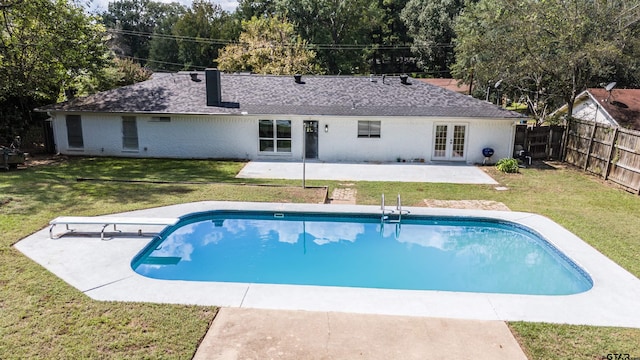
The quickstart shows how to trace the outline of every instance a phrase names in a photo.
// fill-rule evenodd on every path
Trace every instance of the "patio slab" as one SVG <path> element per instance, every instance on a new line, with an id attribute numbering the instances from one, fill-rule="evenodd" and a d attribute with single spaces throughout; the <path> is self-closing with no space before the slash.
<path id="1" fill-rule="evenodd" d="M 310 180 L 366 181 L 422 182 L 468 184 L 490 184 L 494 185 L 498 183 L 480 168 L 472 165 L 453 163 L 439 164 L 417 163 L 328 163 L 314 161 L 304 163 L 304 169 L 305 179 Z M 286 161 L 249 161 L 238 174 L 237 178 L 279 179 L 302 180 L 303 174 L 303 163 Z"/>
<path id="2" fill-rule="evenodd" d="M 500 321 L 475 321 L 432 318 L 353 314 L 329 312 L 281 311 L 237 308 L 221 308 L 197 351 L 193 360 L 217 359 L 222 360 L 249 359 L 313 360 L 318 359 L 358 359 L 379 360 L 396 359 L 428 359 L 521 360 L 527 359 L 506 324 Z"/>

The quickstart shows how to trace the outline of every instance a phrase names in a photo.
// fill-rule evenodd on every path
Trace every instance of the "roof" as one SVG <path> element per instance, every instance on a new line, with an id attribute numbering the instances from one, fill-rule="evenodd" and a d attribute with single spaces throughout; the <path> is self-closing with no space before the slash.
<path id="1" fill-rule="evenodd" d="M 470 89 L 468 84 L 459 84 L 458 81 L 459 80 L 447 78 L 423 78 L 425 79 L 420 79 L 420 81 L 443 88 L 448 90 L 457 92 L 465 94 L 468 94 Z"/>
<path id="2" fill-rule="evenodd" d="M 640 89 L 613 89 L 610 94 L 607 90 L 599 88 L 591 88 L 587 90 L 591 96 L 621 127 L 640 130 Z"/>
<path id="3" fill-rule="evenodd" d="M 192 73 L 180 72 L 169 76 L 155 77 L 146 81 L 57 104 L 40 107 L 37 111 L 59 112 L 141 113 L 158 114 L 262 114 L 372 116 L 426 116 L 492 118 L 521 118 L 520 114 L 500 108 L 487 102 L 411 79 L 407 85 L 402 84 L 399 77 L 330 76 L 302 76 L 302 83 L 295 83 L 293 76 L 284 76 L 245 74 L 221 74 L 221 89 L 223 106 L 206 106 L 206 89 L 204 72 L 197 73 L 199 81 L 192 81 Z"/>

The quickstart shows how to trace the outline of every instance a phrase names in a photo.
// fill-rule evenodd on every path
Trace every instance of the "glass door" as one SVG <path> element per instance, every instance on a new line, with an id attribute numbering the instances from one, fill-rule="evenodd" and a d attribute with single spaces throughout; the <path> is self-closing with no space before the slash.
<path id="1" fill-rule="evenodd" d="M 311 121 L 304 121 L 305 141 L 305 158 L 310 159 L 318 159 L 318 121 L 309 120 Z"/>
<path id="2" fill-rule="evenodd" d="M 432 160 L 447 160 L 456 161 L 465 160 L 466 156 L 466 151 L 465 147 L 466 143 L 466 130 L 467 126 L 464 124 L 435 124 Z"/>

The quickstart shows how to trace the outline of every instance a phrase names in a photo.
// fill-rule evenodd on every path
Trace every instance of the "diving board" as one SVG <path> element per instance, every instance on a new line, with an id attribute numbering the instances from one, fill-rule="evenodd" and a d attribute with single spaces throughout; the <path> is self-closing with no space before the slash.
<path id="1" fill-rule="evenodd" d="M 67 232 L 72 232 L 75 230 L 68 227 L 72 224 L 77 225 L 102 225 L 101 234 L 101 240 L 104 240 L 104 234 L 105 230 L 109 225 L 113 225 L 115 231 L 117 231 L 117 225 L 149 225 L 168 226 L 175 225 L 179 220 L 179 218 L 134 217 L 102 216 L 87 217 L 75 216 L 62 216 L 54 219 L 49 222 L 50 227 L 49 232 L 49 237 L 52 239 L 58 238 L 64 234 L 64 233 L 56 237 L 53 236 L 53 230 L 56 225 L 66 225 Z"/>

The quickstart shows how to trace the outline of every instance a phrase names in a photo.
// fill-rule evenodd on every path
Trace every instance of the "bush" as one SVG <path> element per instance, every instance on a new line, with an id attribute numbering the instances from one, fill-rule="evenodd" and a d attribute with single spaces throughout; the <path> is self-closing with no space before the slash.
<path id="1" fill-rule="evenodd" d="M 499 160 L 496 164 L 496 168 L 500 171 L 507 173 L 518 173 L 519 171 L 519 165 L 517 160 L 513 158 L 504 158 Z"/>

